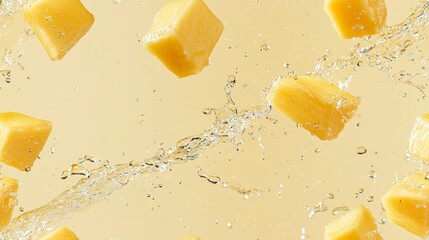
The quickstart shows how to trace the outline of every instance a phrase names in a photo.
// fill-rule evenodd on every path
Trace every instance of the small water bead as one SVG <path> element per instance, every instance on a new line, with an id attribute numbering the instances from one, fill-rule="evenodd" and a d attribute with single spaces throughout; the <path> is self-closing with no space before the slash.
<path id="1" fill-rule="evenodd" d="M 342 212 L 346 212 L 350 210 L 349 209 L 347 206 L 338 206 L 340 207 L 335 207 L 332 211 L 332 215 L 335 215 L 333 216 L 337 215 Z"/>
<path id="2" fill-rule="evenodd" d="M 202 111 L 203 114 L 205 115 L 209 115 L 213 113 L 213 108 L 204 108 Z"/>
<path id="3" fill-rule="evenodd" d="M 359 191 L 360 194 L 364 193 L 364 189 L 362 188 L 360 188 Z"/>
<path id="4" fill-rule="evenodd" d="M 425 180 L 429 180 L 429 172 L 425 172 L 424 176 Z"/>
<path id="5" fill-rule="evenodd" d="M 50 153 L 53 154 L 55 153 L 55 146 L 53 146 L 49 148 Z"/>
<path id="6" fill-rule="evenodd" d="M 228 222 L 227 225 L 227 226 L 230 230 L 232 227 L 232 223 Z"/>
<path id="7" fill-rule="evenodd" d="M 382 225 L 387 223 L 387 218 L 382 217 L 381 219 L 380 217 L 380 221 L 379 219 L 378 224 Z"/>
<path id="8" fill-rule="evenodd" d="M 320 148 L 316 148 L 315 151 L 315 153 L 320 153 L 321 151 L 321 149 Z"/>
<path id="9" fill-rule="evenodd" d="M 323 202 L 319 202 L 308 215 L 309 218 L 313 218 L 313 216 L 317 213 L 324 212 L 328 210 L 328 209 L 326 205 L 325 206 Z"/>
<path id="10" fill-rule="evenodd" d="M 67 171 L 63 171 L 60 177 L 62 178 L 60 179 L 66 179 L 71 176 L 74 175 L 78 175 L 83 176 L 89 178 L 90 176 L 89 171 L 81 165 L 79 164 L 72 164 L 68 170 Z"/>
<path id="11" fill-rule="evenodd" d="M 335 195 L 331 193 L 329 193 L 325 196 L 329 199 L 334 199 L 335 197 Z"/>
<path id="12" fill-rule="evenodd" d="M 361 146 L 357 148 L 357 154 L 362 155 L 367 153 L 367 149 L 365 147 Z"/>
<path id="13" fill-rule="evenodd" d="M 367 198 L 367 202 L 371 203 L 372 202 L 374 201 L 374 197 L 372 196 L 368 196 Z"/>
<path id="14" fill-rule="evenodd" d="M 377 174 L 375 170 L 371 169 L 369 172 L 368 176 L 370 177 L 368 178 L 375 179 L 377 178 Z"/>
<path id="15" fill-rule="evenodd" d="M 19 211 L 22 212 L 24 212 L 24 208 L 23 207 L 19 207 Z"/>
<path id="16" fill-rule="evenodd" d="M 310 235 L 306 234 L 306 229 L 305 228 L 301 228 L 301 233 L 300 240 L 304 240 L 309 238 L 309 236 Z"/>
<path id="17" fill-rule="evenodd" d="M 51 22 L 53 21 L 52 16 L 46 16 L 45 19 L 46 21 Z"/>
<path id="18" fill-rule="evenodd" d="M 29 167 L 25 168 L 26 173 L 27 172 L 30 172 L 32 170 L 31 167 Z"/>
<path id="19" fill-rule="evenodd" d="M 260 47 L 260 51 L 268 51 L 270 48 L 270 46 L 265 42 L 263 42 Z"/>

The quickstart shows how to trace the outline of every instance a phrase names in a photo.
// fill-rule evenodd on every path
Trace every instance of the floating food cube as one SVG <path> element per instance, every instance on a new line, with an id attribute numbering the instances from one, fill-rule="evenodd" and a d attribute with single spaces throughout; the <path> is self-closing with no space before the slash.
<path id="1" fill-rule="evenodd" d="M 201 240 L 201 238 L 194 236 L 190 237 L 190 236 L 186 237 L 185 237 L 181 240 Z"/>
<path id="2" fill-rule="evenodd" d="M 334 25 L 340 37 L 347 39 L 357 37 L 361 37 L 375 34 L 381 30 L 385 26 L 387 14 L 385 0 L 325 0 L 325 9 Z"/>
<path id="3" fill-rule="evenodd" d="M 34 163 L 45 144 L 52 129 L 52 124 L 48 121 L 35 118 L 19 113 L 7 112 L 9 113 L 0 113 L 0 161 L 6 164 L 14 167 L 20 170 L 25 171 L 32 167 Z"/>
<path id="4" fill-rule="evenodd" d="M 427 114 L 417 118 L 413 129 L 409 140 L 408 152 L 413 155 L 423 160 L 428 161 L 429 161 L 429 114 Z"/>
<path id="5" fill-rule="evenodd" d="M 62 226 L 63 227 L 58 228 L 52 232 L 38 239 L 39 240 L 79 240 L 75 233 L 66 227 Z"/>
<path id="6" fill-rule="evenodd" d="M 82 4 L 79 0 L 32 0 L 24 6 L 24 15 L 26 19 L 31 26 L 33 30 L 52 60 L 61 60 L 67 52 L 89 31 L 94 21 L 94 17 Z"/>
<path id="7" fill-rule="evenodd" d="M 345 124 L 354 116 L 360 102 L 360 99 L 342 90 L 336 86 L 325 81 L 311 76 L 302 76 L 294 78 L 282 78 L 274 85 L 268 97 L 268 101 L 277 109 L 295 121 L 302 125 L 302 126 L 320 139 L 325 140 L 330 140 L 336 138 L 343 129 Z"/>
<path id="8" fill-rule="evenodd" d="M 3 176 L 0 180 L 0 230 L 9 224 L 15 206 L 17 202 L 16 199 L 19 184 L 17 180 L 13 178 Z"/>
<path id="9" fill-rule="evenodd" d="M 406 230 L 420 237 L 427 237 L 429 233 L 429 178 L 422 173 L 416 172 L 394 185 L 382 198 L 382 203 L 388 219 L 392 222 L 400 226 Z"/>
<path id="10" fill-rule="evenodd" d="M 373 217 L 369 209 L 361 205 L 336 219 L 325 227 L 325 240 L 381 240 L 383 239 L 377 230 L 377 226 Z"/>
<path id="11" fill-rule="evenodd" d="M 208 65 L 208 59 L 224 28 L 222 22 L 216 17 L 202 0 L 173 0 L 162 7 L 160 11 L 158 12 L 150 29 L 144 36 L 144 44 L 147 49 L 161 60 L 167 68 L 180 78 L 195 74 L 201 71 L 204 67 Z"/>

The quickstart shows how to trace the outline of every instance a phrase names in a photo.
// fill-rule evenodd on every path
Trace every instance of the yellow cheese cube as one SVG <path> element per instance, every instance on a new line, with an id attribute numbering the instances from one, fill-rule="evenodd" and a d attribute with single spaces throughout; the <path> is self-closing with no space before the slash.
<path id="1" fill-rule="evenodd" d="M 79 240 L 75 233 L 66 227 L 62 226 L 63 227 L 58 228 L 52 232 L 38 239 L 39 240 Z"/>
<path id="2" fill-rule="evenodd" d="M 0 230 L 6 226 L 7 226 L 11 219 L 12 214 L 15 206 L 17 202 L 16 199 L 19 184 L 17 180 L 13 178 L 7 177 L 2 177 L 0 180 Z"/>
<path id="3" fill-rule="evenodd" d="M 376 33 L 385 26 L 387 14 L 385 0 L 325 0 L 325 11 L 327 12 L 337 31 L 341 37 L 346 39 L 371 35 Z"/>
<path id="4" fill-rule="evenodd" d="M 422 160 L 429 161 L 429 114 L 426 114 L 422 116 L 417 118 L 413 129 L 409 140 L 408 152 L 413 155 L 422 159 Z"/>
<path id="5" fill-rule="evenodd" d="M 52 60 L 60 60 L 90 29 L 94 21 L 94 17 L 82 4 L 79 0 L 32 0 L 24 6 L 24 15 L 26 19 L 31 26 L 33 30 Z"/>
<path id="6" fill-rule="evenodd" d="M 361 100 L 340 89 L 336 86 L 325 81 L 311 76 L 301 76 L 294 78 L 282 78 L 276 82 L 268 96 L 268 101 L 276 108 L 300 124 L 306 129 L 319 138 L 323 140 L 330 140 L 336 138 L 342 130 L 344 126 L 354 115 Z"/>
<path id="7" fill-rule="evenodd" d="M 224 28 L 222 22 L 216 17 L 202 0 L 173 0 L 162 7 L 160 11 L 158 12 L 150 29 L 145 35 L 144 40 L 145 47 L 162 61 L 166 67 L 180 78 L 195 74 L 201 71 L 204 67 L 208 65 L 208 59 Z"/>
<path id="8" fill-rule="evenodd" d="M 325 240 L 381 240 L 383 239 L 377 230 L 377 226 L 373 217 L 369 209 L 368 209 L 362 205 L 341 216 L 337 219 L 332 222 L 325 227 Z"/>
<path id="9" fill-rule="evenodd" d="M 19 113 L 8 112 L 6 113 L 0 113 L 0 161 L 6 164 L 14 167 L 20 170 L 25 171 L 32 167 L 34 162 L 38 156 L 47 140 L 52 128 L 52 124 L 45 120 L 35 118 Z"/>
<path id="10" fill-rule="evenodd" d="M 429 180 L 423 173 L 415 172 L 395 185 L 382 197 L 382 203 L 388 219 L 392 222 L 400 226 L 406 230 L 420 237 L 427 237 L 429 233 Z"/>

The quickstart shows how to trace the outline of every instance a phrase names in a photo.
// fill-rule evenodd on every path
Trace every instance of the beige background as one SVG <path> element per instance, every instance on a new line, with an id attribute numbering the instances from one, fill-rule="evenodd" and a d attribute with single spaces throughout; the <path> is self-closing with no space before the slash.
<path id="1" fill-rule="evenodd" d="M 313 70 L 317 59 L 329 48 L 336 56 L 346 54 L 355 41 L 339 39 L 323 9 L 323 1 L 289 0 L 206 0 L 207 4 L 225 24 L 225 29 L 210 59 L 210 66 L 198 75 L 179 80 L 156 59 L 144 50 L 139 40 L 149 27 L 156 12 L 166 0 L 124 0 L 119 5 L 110 0 L 86 1 L 84 3 L 97 19 L 92 29 L 62 61 L 52 63 L 36 38 L 32 38 L 19 62 L 23 67 L 13 66 L 12 83 L 0 82 L 0 110 L 20 112 L 54 121 L 54 130 L 40 158 L 30 173 L 20 173 L 6 166 L 1 171 L 20 179 L 19 206 L 27 211 L 45 203 L 77 181 L 79 177 L 61 180 L 60 174 L 79 158 L 87 154 L 118 163 L 151 157 L 160 146 L 169 147 L 181 138 L 197 133 L 210 126 L 213 116 L 205 116 L 200 111 L 206 107 L 221 107 L 225 102 L 224 86 L 229 74 L 235 74 L 238 82 L 232 94 L 240 109 L 258 104 L 261 100 L 261 90 L 274 79 L 294 69 L 300 74 Z M 81 239 L 149 239 L 154 240 L 179 239 L 186 235 L 200 235 L 204 240 L 227 239 L 301 239 L 302 228 L 311 239 L 323 239 L 323 227 L 333 219 L 332 209 L 343 204 L 351 208 L 363 203 L 372 209 L 377 219 L 382 218 L 380 198 L 390 187 L 397 174 L 401 176 L 415 169 L 418 163 L 403 160 L 408 139 L 415 117 L 429 111 L 426 102 L 417 90 L 388 79 L 386 74 L 364 67 L 356 75 L 348 91 L 363 98 L 358 115 L 351 121 L 338 139 L 328 142 L 321 142 L 302 129 L 297 129 L 294 122 L 273 111 L 271 117 L 278 120 L 277 125 L 268 120 L 257 121 L 249 131 L 254 133 L 254 141 L 246 134 L 246 144 L 241 146 L 222 144 L 208 151 L 197 161 L 174 167 L 172 171 L 140 177 L 124 189 L 116 193 L 106 201 L 74 216 L 63 223 L 74 229 Z M 262 189 L 262 195 L 245 200 L 242 195 L 217 185 L 213 185 L 197 176 L 197 166 L 227 181 L 233 181 L 245 187 Z M 389 0 L 387 4 L 389 9 L 388 24 L 398 23 L 410 13 L 417 0 L 407 1 Z M 418 239 L 390 223 L 380 226 L 385 239 Z M 329 193 L 333 193 L 336 199 L 324 201 L 329 210 L 309 218 L 305 206 L 313 207 Z M 358 156 L 356 149 L 363 145 L 369 152 Z M 260 46 L 265 42 L 271 47 L 268 51 L 260 51 Z M 375 180 L 368 177 L 371 168 L 378 174 Z M 365 190 L 357 199 L 355 194 L 361 187 Z M 375 197 L 373 202 L 366 202 L 369 196 Z"/>

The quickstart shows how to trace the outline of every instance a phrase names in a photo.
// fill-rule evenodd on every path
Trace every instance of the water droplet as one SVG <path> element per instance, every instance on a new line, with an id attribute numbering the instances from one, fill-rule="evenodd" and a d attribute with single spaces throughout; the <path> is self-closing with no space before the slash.
<path id="1" fill-rule="evenodd" d="M 377 174 L 375 170 L 371 169 L 369 172 L 368 176 L 370 177 L 368 178 L 375 179 L 376 179 L 377 175 Z"/>
<path id="2" fill-rule="evenodd" d="M 346 212 L 350 210 L 349 209 L 347 206 L 338 206 L 340 207 L 335 207 L 332 211 L 332 215 L 337 215 L 342 212 Z"/>
<path id="3" fill-rule="evenodd" d="M 204 108 L 202 111 L 202 112 L 204 115 L 208 115 L 212 114 L 213 110 L 213 108 Z"/>
<path id="4" fill-rule="evenodd" d="M 52 22 L 52 16 L 46 16 L 45 19 L 46 21 L 51 22 Z"/>
<path id="5" fill-rule="evenodd" d="M 55 153 L 55 146 L 53 146 L 49 148 L 50 153 L 53 154 Z"/>
<path id="6" fill-rule="evenodd" d="M 429 180 L 429 172 L 425 172 L 425 175 L 424 176 L 425 180 Z"/>
<path id="7" fill-rule="evenodd" d="M 361 195 L 364 191 L 364 189 L 362 188 L 361 189 L 360 187 L 359 192 Z"/>
<path id="8" fill-rule="evenodd" d="M 334 199 L 335 197 L 335 195 L 331 193 L 329 193 L 325 196 L 329 199 Z"/>
<path id="9" fill-rule="evenodd" d="M 23 207 L 19 207 L 19 211 L 22 212 L 24 212 L 24 208 Z"/>
<path id="10" fill-rule="evenodd" d="M 320 148 L 316 148 L 315 151 L 315 153 L 320 153 L 321 151 L 321 149 Z"/>
<path id="11" fill-rule="evenodd" d="M 227 226 L 230 230 L 232 227 L 232 223 L 228 222 L 227 225 Z"/>
<path id="12" fill-rule="evenodd" d="M 27 172 L 30 172 L 32 170 L 31 167 L 29 167 L 25 168 L 26 173 Z"/>
<path id="13" fill-rule="evenodd" d="M 260 47 L 260 51 L 268 51 L 270 48 L 270 46 L 265 42 L 263 42 Z"/>
<path id="14" fill-rule="evenodd" d="M 367 198 L 367 202 L 373 202 L 374 198 L 373 196 L 368 196 Z"/>
<path id="15" fill-rule="evenodd" d="M 361 146 L 357 148 L 357 154 L 362 155 L 367 153 L 367 149 L 365 147 Z"/>

